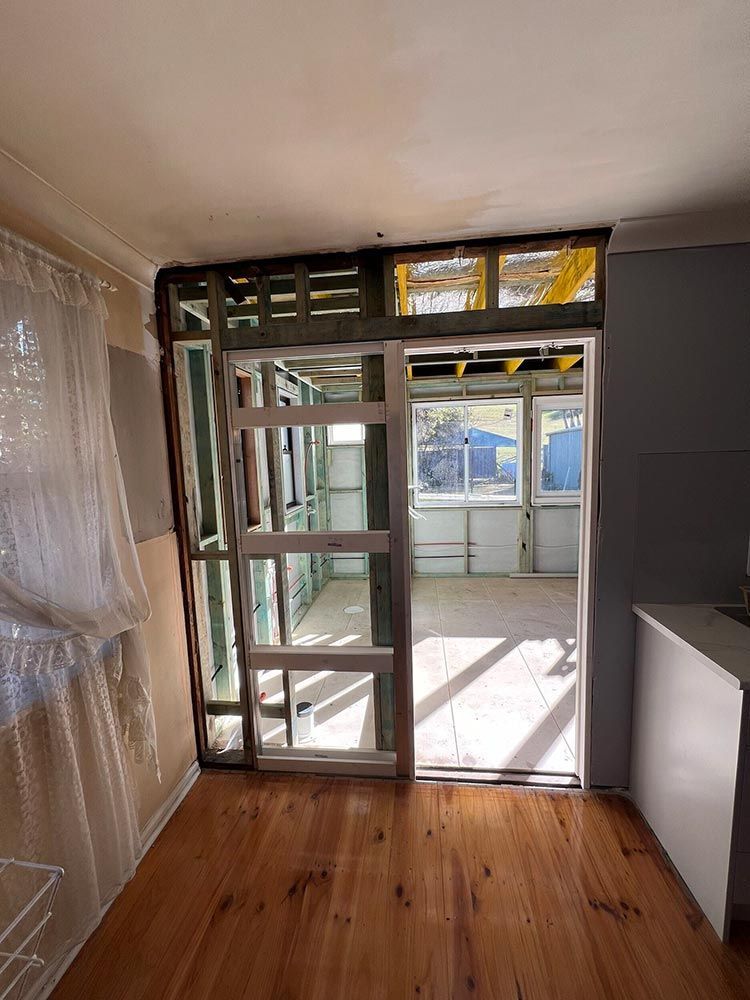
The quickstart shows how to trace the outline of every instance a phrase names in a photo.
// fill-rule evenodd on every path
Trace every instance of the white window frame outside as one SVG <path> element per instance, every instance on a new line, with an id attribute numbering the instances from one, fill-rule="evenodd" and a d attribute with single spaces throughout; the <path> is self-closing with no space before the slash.
<path id="1" fill-rule="evenodd" d="M 575 506 L 581 504 L 581 489 L 561 491 L 546 491 L 541 489 L 542 462 L 541 457 L 542 435 L 542 411 L 549 409 L 584 408 L 583 394 L 552 394 L 533 397 L 532 453 L 532 505 L 537 506 Z M 582 417 L 582 428 L 585 421 L 585 411 Z"/>
<path id="2" fill-rule="evenodd" d="M 414 506 L 421 509 L 438 508 L 456 508 L 460 509 L 504 507 L 517 508 L 523 506 L 523 396 L 509 396 L 498 398 L 483 399 L 465 398 L 411 402 L 411 416 L 412 466 Z M 506 499 L 491 498 L 485 501 L 469 497 L 469 465 L 468 458 L 469 446 L 464 442 L 464 499 L 437 500 L 433 499 L 420 499 L 418 486 L 419 480 L 416 411 L 421 410 L 455 407 L 464 409 L 464 441 L 468 436 L 468 407 L 508 405 L 516 404 L 516 444 L 517 448 L 516 463 L 516 488 L 515 495 Z"/>
<path id="3" fill-rule="evenodd" d="M 302 428 L 292 422 L 282 424 L 279 431 L 282 435 L 283 442 L 283 431 L 288 431 L 291 445 L 291 455 L 292 477 L 294 489 L 294 499 L 290 502 L 285 502 L 286 511 L 288 515 L 304 505 L 305 487 L 302 476 Z M 278 407 L 290 408 L 299 405 L 299 397 L 295 387 L 285 382 L 280 382 L 278 390 Z"/>
<path id="4" fill-rule="evenodd" d="M 328 447 L 335 448 L 342 448 L 363 447 L 365 440 L 365 424 L 358 423 L 348 424 L 326 425 L 326 443 Z M 356 440 L 342 440 L 336 441 L 332 439 L 332 432 L 338 427 L 360 427 L 362 430 L 362 437 Z"/>

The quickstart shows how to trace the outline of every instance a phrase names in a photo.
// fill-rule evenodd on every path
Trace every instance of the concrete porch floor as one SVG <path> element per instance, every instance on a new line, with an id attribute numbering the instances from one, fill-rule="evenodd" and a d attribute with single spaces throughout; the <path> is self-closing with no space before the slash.
<path id="1" fill-rule="evenodd" d="M 575 770 L 576 579 L 529 580 L 502 578 L 413 578 L 412 592 L 416 765 L 500 770 L 508 768 L 535 771 L 571 773 Z M 364 749 L 375 747 L 371 675 L 326 672 L 294 673 L 297 698 L 315 704 L 315 733 L 309 747 Z M 293 633 L 294 644 L 357 645 L 370 644 L 369 585 L 366 580 L 330 580 Z M 282 698 L 280 672 L 270 672 L 260 679 L 269 703 Z M 269 720 L 263 728 L 266 746 L 284 745 L 284 727 Z M 364 609 L 360 612 L 344 611 L 353 605 Z"/>

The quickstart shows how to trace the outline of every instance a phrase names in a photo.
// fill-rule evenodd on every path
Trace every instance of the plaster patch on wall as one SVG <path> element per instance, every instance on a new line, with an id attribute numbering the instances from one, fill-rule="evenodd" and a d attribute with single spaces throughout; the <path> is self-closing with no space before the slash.
<path id="1" fill-rule="evenodd" d="M 173 518 L 160 377 L 159 372 L 145 355 L 111 346 L 109 352 L 111 391 L 111 411 L 135 542 L 161 536 L 173 527 Z"/>

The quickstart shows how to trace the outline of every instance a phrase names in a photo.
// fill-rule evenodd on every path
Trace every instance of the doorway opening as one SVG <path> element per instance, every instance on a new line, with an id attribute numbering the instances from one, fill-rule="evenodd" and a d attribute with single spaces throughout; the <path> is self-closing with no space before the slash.
<path id="1" fill-rule="evenodd" d="M 591 456 L 589 417 L 594 411 L 587 368 L 594 360 L 584 341 L 532 338 L 514 345 L 485 338 L 473 345 L 458 342 L 406 347 L 406 385 L 409 413 L 409 497 L 413 635 L 414 747 L 417 776 L 573 783 L 579 781 L 585 750 L 580 721 L 585 709 L 585 689 L 578 682 L 579 634 L 587 628 L 584 601 L 579 612 L 579 577 L 585 579 L 588 548 L 586 508 Z"/>

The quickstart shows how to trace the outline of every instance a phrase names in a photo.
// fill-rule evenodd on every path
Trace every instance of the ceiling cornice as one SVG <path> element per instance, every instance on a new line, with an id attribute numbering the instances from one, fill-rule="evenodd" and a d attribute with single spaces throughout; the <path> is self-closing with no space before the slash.
<path id="1" fill-rule="evenodd" d="M 158 264 L 65 194 L 5 150 L 0 149 L 0 196 L 13 208 L 22 212 L 119 273 L 150 291 L 153 287 Z"/>

